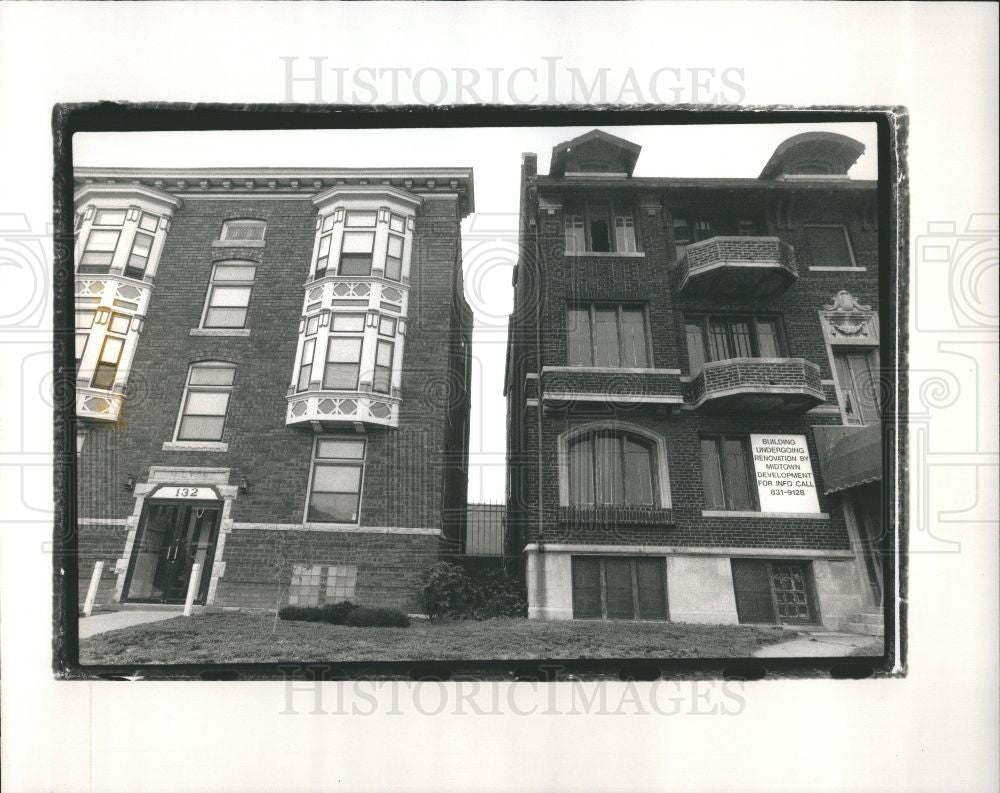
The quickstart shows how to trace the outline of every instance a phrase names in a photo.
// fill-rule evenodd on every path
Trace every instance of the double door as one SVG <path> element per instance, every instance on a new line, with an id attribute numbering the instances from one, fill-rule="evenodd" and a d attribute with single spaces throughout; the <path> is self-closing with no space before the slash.
<path id="1" fill-rule="evenodd" d="M 126 585 L 125 599 L 132 602 L 181 603 L 185 601 L 194 565 L 200 563 L 200 578 L 194 602 L 203 604 L 206 598 L 217 538 L 221 505 L 217 502 L 188 503 L 167 501 L 159 502 L 153 501 L 144 510 L 131 559 Z"/>

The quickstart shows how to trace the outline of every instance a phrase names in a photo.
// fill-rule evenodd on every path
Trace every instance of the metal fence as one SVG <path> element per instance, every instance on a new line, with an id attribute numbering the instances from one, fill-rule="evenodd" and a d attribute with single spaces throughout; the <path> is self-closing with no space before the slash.
<path id="1" fill-rule="evenodd" d="M 487 556 L 502 555 L 504 550 L 506 505 L 502 503 L 469 503 L 467 507 L 467 524 L 465 553 L 469 555 L 480 555 Z"/>

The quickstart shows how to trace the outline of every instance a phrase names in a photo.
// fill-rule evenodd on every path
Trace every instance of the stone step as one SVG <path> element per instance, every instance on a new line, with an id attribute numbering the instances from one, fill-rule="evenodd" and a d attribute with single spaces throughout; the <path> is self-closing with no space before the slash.
<path id="1" fill-rule="evenodd" d="M 852 633 L 880 637 L 884 636 L 884 629 L 881 624 L 875 625 L 862 622 L 846 622 L 842 624 L 842 629 Z"/>

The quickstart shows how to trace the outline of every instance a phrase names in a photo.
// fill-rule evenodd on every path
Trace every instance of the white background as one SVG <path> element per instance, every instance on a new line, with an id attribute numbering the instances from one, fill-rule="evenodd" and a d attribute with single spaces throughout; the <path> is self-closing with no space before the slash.
<path id="1" fill-rule="evenodd" d="M 2 623 L 3 787 L 10 791 L 405 790 L 849 790 L 992 791 L 997 785 L 997 399 L 996 395 L 997 11 L 993 4 L 849 4 L 815 3 L 351 5 L 215 3 L 211 4 L 5 4 L 0 7 L 0 240 L 7 251 L 32 233 L 44 235 L 52 214 L 50 109 L 54 103 L 105 99 L 193 101 L 280 102 L 285 99 L 283 56 L 326 56 L 331 64 L 513 69 L 558 54 L 575 67 L 648 75 L 663 67 L 743 68 L 746 104 L 903 104 L 910 110 L 910 239 L 916 271 L 911 283 L 912 418 L 909 673 L 905 679 L 872 681 L 773 681 L 746 686 L 738 716 L 683 715 L 517 716 L 449 715 L 393 715 L 387 704 L 371 716 L 280 715 L 286 699 L 282 684 L 68 683 L 51 678 L 49 517 L 51 428 L 45 393 L 50 302 L 47 273 L 1 262 L 3 423 L 0 427 L 0 506 L 3 510 L 0 604 Z M 525 711 L 545 690 L 520 686 L 516 706 Z M 617 702 L 622 686 L 607 686 Z"/>

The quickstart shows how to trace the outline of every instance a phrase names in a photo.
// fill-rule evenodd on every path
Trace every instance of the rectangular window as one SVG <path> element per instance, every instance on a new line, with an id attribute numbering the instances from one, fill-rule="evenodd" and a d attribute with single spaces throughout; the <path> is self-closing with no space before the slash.
<path id="1" fill-rule="evenodd" d="M 139 221 L 139 228 L 150 233 L 155 233 L 159 225 L 159 217 L 150 213 L 142 212 Z"/>
<path id="2" fill-rule="evenodd" d="M 130 326 L 131 319 L 126 315 L 111 313 L 108 322 L 107 328 L 91 381 L 91 387 L 108 390 L 113 388 L 121 360 L 126 335 Z M 83 350 L 78 348 L 81 355 Z"/>
<path id="3" fill-rule="evenodd" d="M 785 355 L 779 319 L 775 317 L 745 317 L 718 315 L 715 316 L 688 317 L 685 324 L 686 337 L 691 375 L 697 374 L 706 361 L 718 361 L 736 358 L 779 358 Z"/>
<path id="4" fill-rule="evenodd" d="M 124 209 L 98 209 L 95 214 L 93 225 L 100 226 L 123 226 L 128 212 Z"/>
<path id="5" fill-rule="evenodd" d="M 234 381 L 236 366 L 221 362 L 194 363 L 190 368 L 182 405 L 176 440 L 181 441 L 221 441 Z"/>
<path id="6" fill-rule="evenodd" d="M 567 356 L 570 366 L 582 366 L 624 368 L 646 368 L 650 365 L 645 314 L 643 307 L 617 304 L 591 304 L 569 308 L 567 315 Z"/>
<path id="7" fill-rule="evenodd" d="M 333 314 L 331 330 L 334 332 L 340 332 L 363 333 L 365 326 L 365 314 L 338 314 Z"/>
<path id="8" fill-rule="evenodd" d="M 327 358 L 323 380 L 323 389 L 346 390 L 357 390 L 359 377 L 362 346 L 362 337 L 339 337 L 331 336 L 328 341 Z"/>
<path id="9" fill-rule="evenodd" d="M 80 273 L 105 273 L 109 270 L 113 260 L 121 232 L 116 230 L 100 229 L 94 228 L 89 234 L 81 257 L 79 269 Z"/>
<path id="10" fill-rule="evenodd" d="M 388 237 L 386 258 L 384 272 L 386 278 L 396 281 L 401 280 L 404 243 L 404 237 L 391 233 Z"/>
<path id="11" fill-rule="evenodd" d="M 603 557 L 573 556 L 572 561 L 573 617 L 579 619 L 666 620 L 668 616 L 665 559 L 658 557 Z"/>
<path id="12" fill-rule="evenodd" d="M 394 337 L 396 334 L 397 320 L 392 317 L 382 316 L 379 320 L 378 331 L 379 335 Z"/>
<path id="13" fill-rule="evenodd" d="M 847 268 L 856 268 L 847 229 L 844 225 L 815 225 L 805 227 L 806 236 L 811 256 L 812 266 Z"/>
<path id="14" fill-rule="evenodd" d="M 210 281 L 202 327 L 207 328 L 245 328 L 248 308 L 255 276 L 256 266 L 252 264 L 239 262 L 227 262 L 214 265 Z"/>
<path id="15" fill-rule="evenodd" d="M 878 349 L 865 349 L 835 348 L 833 352 L 836 371 L 836 378 L 841 397 L 843 417 L 846 424 L 855 425 L 864 425 L 876 423 L 880 420 L 879 396 L 881 391 L 878 376 Z"/>
<path id="16" fill-rule="evenodd" d="M 315 445 L 306 520 L 314 522 L 358 523 L 359 509 L 366 449 L 366 440 L 329 438 L 317 438 Z"/>
<path id="17" fill-rule="evenodd" d="M 75 337 L 76 357 L 77 363 L 82 359 L 89 336 L 89 329 L 93 326 L 96 314 L 96 310 L 76 310 L 75 317 L 76 336 Z"/>
<path id="18" fill-rule="evenodd" d="M 244 219 L 235 219 L 224 221 L 220 237 L 220 241 L 237 241 L 241 242 L 256 241 L 263 241 L 265 237 L 266 222 L 262 220 Z"/>
<path id="19" fill-rule="evenodd" d="M 135 235 L 124 273 L 128 277 L 141 279 L 145 273 L 154 239 L 153 235 L 137 231 Z"/>
<path id="20" fill-rule="evenodd" d="M 378 214 L 374 211 L 362 211 L 355 210 L 347 212 L 346 219 L 346 227 L 375 228 Z"/>
<path id="21" fill-rule="evenodd" d="M 812 591 L 811 569 L 808 562 L 770 561 L 755 559 L 732 559 L 731 564 L 735 598 L 739 623 L 815 623 L 816 617 Z"/>
<path id="22" fill-rule="evenodd" d="M 615 205 L 601 202 L 568 207 L 564 216 L 564 234 L 566 251 L 570 253 L 599 252 L 633 253 L 638 251 L 638 244 L 633 213 L 628 205 Z"/>
<path id="23" fill-rule="evenodd" d="M 320 239 L 317 255 L 316 278 L 324 276 L 328 267 L 330 251 L 332 242 L 332 234 L 324 234 Z"/>
<path id="24" fill-rule="evenodd" d="M 386 394 L 390 393 L 391 389 L 392 368 L 394 349 L 393 343 L 385 340 L 378 340 L 376 348 L 376 358 L 373 379 L 373 391 Z"/>
<path id="25" fill-rule="evenodd" d="M 339 275 L 364 276 L 370 275 L 372 266 L 375 232 L 344 231 L 339 270 Z"/>
<path id="26" fill-rule="evenodd" d="M 703 487 L 706 509 L 753 511 L 758 510 L 757 494 L 749 448 L 748 438 L 740 436 L 717 436 L 701 438 L 701 452 Z"/>
<path id="27" fill-rule="evenodd" d="M 393 213 L 390 216 L 390 231 L 400 234 L 404 234 L 405 230 L 406 220 L 404 216 Z"/>
<path id="28" fill-rule="evenodd" d="M 309 338 L 304 341 L 301 356 L 296 390 L 299 392 L 307 390 L 310 383 L 312 372 L 315 347 L 315 338 Z"/>

